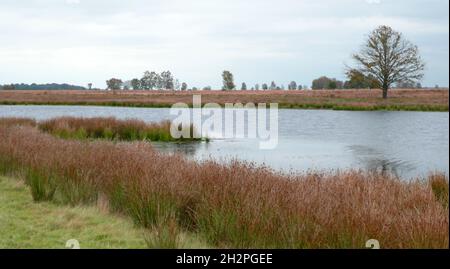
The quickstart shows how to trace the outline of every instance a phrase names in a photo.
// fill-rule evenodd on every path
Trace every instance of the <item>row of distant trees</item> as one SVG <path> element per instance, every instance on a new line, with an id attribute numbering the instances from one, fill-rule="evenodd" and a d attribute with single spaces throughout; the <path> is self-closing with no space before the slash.
<path id="1" fill-rule="evenodd" d="M 256 84 L 252 87 L 250 89 L 244 81 L 241 85 L 240 90 L 284 90 L 287 88 L 283 85 L 277 85 L 275 81 L 273 81 L 269 84 L 265 83 L 261 84 Z M 222 75 L 223 83 L 222 91 L 223 90 L 227 91 L 232 90 L 236 90 L 238 89 L 234 82 L 234 78 L 233 74 L 229 71 L 224 71 Z M 295 81 L 291 81 L 288 85 L 287 89 L 290 90 L 297 90 L 308 89 L 308 87 L 307 86 L 299 85 Z"/>
<path id="2" fill-rule="evenodd" d="M 59 84 L 55 83 L 45 84 L 35 84 L 37 83 L 27 84 L 22 83 L 20 84 L 12 84 L 0 85 L 0 89 L 7 90 L 83 90 L 87 89 L 85 87 L 67 84 Z"/>
<path id="3" fill-rule="evenodd" d="M 121 79 L 113 78 L 106 82 L 108 89 L 113 90 L 179 90 L 183 91 L 192 90 L 212 90 L 211 86 L 200 88 L 196 87 L 188 88 L 188 84 L 184 82 L 180 84 L 173 76 L 170 71 L 166 71 L 159 74 L 155 72 L 146 71 L 141 79 L 136 78 L 129 81 L 123 82 Z M 315 90 L 324 89 L 379 89 L 381 86 L 377 79 L 372 76 L 367 76 L 356 70 L 351 70 L 347 72 L 348 80 L 344 82 L 336 79 L 323 76 L 314 80 L 311 88 Z M 308 86 L 299 84 L 295 81 L 291 81 L 287 86 L 279 85 L 274 81 L 270 83 L 255 84 L 250 88 L 244 81 L 239 88 L 235 85 L 233 74 L 229 71 L 224 71 L 222 75 L 223 81 L 223 86 L 222 90 L 271 90 L 309 90 Z M 0 89 L 7 90 L 85 90 L 85 87 L 78 86 L 67 84 L 59 84 L 55 83 L 47 84 L 25 84 L 14 84 L 0 85 Z M 396 84 L 396 88 L 422 88 L 421 83 L 401 82 Z M 87 89 L 92 89 L 92 84 L 89 83 Z"/>
<path id="4" fill-rule="evenodd" d="M 135 78 L 125 82 L 117 78 L 112 78 L 106 81 L 107 89 L 112 90 L 178 90 L 183 91 L 194 90 L 212 90 L 212 86 L 206 86 L 202 88 L 196 87 L 189 88 L 187 82 L 180 83 L 179 80 L 174 77 L 170 71 L 165 71 L 161 73 L 158 73 L 154 71 L 146 71 L 141 79 Z M 277 85 L 274 80 L 269 84 L 265 83 L 261 84 L 256 84 L 252 87 L 248 87 L 244 81 L 241 85 L 240 90 L 284 90 L 286 89 L 284 85 Z M 222 90 L 236 90 L 238 89 L 235 84 L 233 74 L 229 71 L 224 71 L 222 75 L 223 81 L 223 85 Z M 297 90 L 308 89 L 308 86 L 304 85 L 298 85 L 294 80 L 288 84 L 288 90 Z M 92 84 L 87 88 L 91 89 Z"/>
<path id="5" fill-rule="evenodd" d="M 179 90 L 183 91 L 192 90 L 210 90 L 213 89 L 209 86 L 201 88 L 193 87 L 189 89 L 187 83 L 179 83 L 178 79 L 175 79 L 170 71 L 165 71 L 161 73 L 146 71 L 141 79 L 137 78 L 124 82 L 121 79 L 113 78 L 106 82 L 108 89 L 113 90 Z M 315 90 L 330 89 L 376 89 L 383 88 L 379 80 L 372 75 L 367 75 L 356 69 L 351 69 L 346 72 L 347 80 L 343 81 L 323 76 L 313 80 L 311 89 Z M 226 70 L 222 74 L 223 85 L 221 89 L 225 91 L 238 90 L 261 90 L 265 91 L 270 90 L 309 90 L 308 86 L 299 84 L 295 81 L 291 81 L 287 86 L 283 85 L 279 85 L 274 81 L 269 83 L 256 84 L 250 87 L 244 82 L 239 87 L 235 84 L 232 72 Z M 396 85 L 397 88 L 422 88 L 421 83 L 405 82 L 398 82 Z"/>
<path id="6" fill-rule="evenodd" d="M 323 89 L 378 89 L 382 88 L 380 81 L 371 75 L 365 75 L 361 72 L 355 69 L 350 69 L 352 70 L 347 71 L 347 76 L 348 80 L 344 82 L 336 79 L 323 76 L 313 81 L 312 85 L 312 89 L 316 90 Z M 406 82 L 397 82 L 395 87 L 400 88 L 406 88 L 411 89 L 422 88 L 421 82 L 404 81 Z"/>
<path id="7" fill-rule="evenodd" d="M 107 88 L 111 90 L 179 90 L 183 91 L 192 90 L 200 90 L 200 88 L 194 87 L 188 88 L 188 84 L 184 82 L 180 84 L 178 80 L 174 78 L 170 71 L 165 71 L 161 73 L 146 71 L 141 79 L 135 78 L 129 81 L 124 82 L 121 79 L 113 78 L 106 81 Z M 350 80 L 344 83 L 340 81 L 323 76 L 313 81 L 312 85 L 312 89 L 331 89 L 354 88 L 380 88 L 374 81 L 355 71 L 348 74 Z M 308 86 L 299 84 L 295 81 L 291 81 L 286 88 L 284 84 L 279 85 L 274 81 L 268 83 L 256 84 L 250 87 L 244 82 L 238 88 L 235 83 L 233 74 L 229 71 L 224 71 L 222 74 L 223 85 L 222 90 L 228 91 L 229 90 L 261 90 L 265 91 L 270 90 L 306 90 L 310 88 Z M 201 88 L 203 90 L 212 90 L 210 86 Z"/>
<path id="8" fill-rule="evenodd" d="M 373 75 L 365 75 L 361 72 L 355 69 L 351 69 L 346 72 L 348 80 L 344 82 L 336 79 L 323 76 L 317 79 L 313 80 L 311 88 L 314 90 L 331 89 L 376 89 L 383 88 L 379 81 Z M 223 86 L 222 90 L 236 90 L 238 89 L 234 82 L 233 74 L 225 70 L 222 76 L 223 80 Z M 250 90 L 286 90 L 285 85 L 277 85 L 274 80 L 269 84 L 264 83 L 262 84 L 257 84 Z M 397 88 L 422 88 L 421 83 L 408 82 L 398 82 L 396 85 Z M 291 81 L 287 86 L 287 90 L 309 90 L 308 86 L 299 84 L 295 81 Z M 240 90 L 248 90 L 247 84 L 245 82 L 241 84 Z"/>

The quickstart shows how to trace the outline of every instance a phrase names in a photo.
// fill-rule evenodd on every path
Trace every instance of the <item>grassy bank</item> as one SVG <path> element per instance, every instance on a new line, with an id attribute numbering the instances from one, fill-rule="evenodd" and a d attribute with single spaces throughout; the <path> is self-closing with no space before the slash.
<path id="1" fill-rule="evenodd" d="M 170 131 L 171 121 L 166 121 L 159 123 L 146 123 L 143 121 L 130 119 L 126 120 L 119 120 L 113 117 L 105 118 L 86 118 L 62 117 L 39 122 L 32 119 L 22 118 L 0 118 L 0 126 L 7 126 L 16 125 L 37 127 L 42 131 L 64 139 L 99 139 L 119 141 L 134 141 L 175 142 L 209 141 L 208 138 L 193 138 L 196 131 L 192 125 L 191 128 L 190 138 L 181 138 L 177 139 L 172 137 Z"/>
<path id="2" fill-rule="evenodd" d="M 371 174 L 357 171 L 335 172 L 315 172 L 287 175 L 247 163 L 235 162 L 225 165 L 210 161 L 199 163 L 186 160 L 183 156 L 162 154 L 156 151 L 147 143 L 114 143 L 103 141 L 64 140 L 45 134 L 33 127 L 4 125 L 0 130 L 0 172 L 4 174 L 23 175 L 35 201 L 51 201 L 62 205 L 83 206 L 95 204 L 101 199 L 112 213 L 129 216 L 138 226 L 159 235 L 152 238 L 150 245 L 178 246 L 183 234 L 193 234 L 211 246 L 241 248 L 364 248 L 366 241 L 373 238 L 379 240 L 383 248 L 448 248 L 449 241 L 448 180 L 442 175 L 434 175 L 428 180 L 406 182 L 387 175 Z"/>
<path id="3" fill-rule="evenodd" d="M 66 247 L 66 242 L 71 239 L 77 239 L 80 243 L 81 248 L 123 248 L 147 248 L 146 242 L 143 238 L 143 230 L 135 228 L 131 221 L 102 212 L 98 207 L 70 207 L 57 205 L 47 202 L 35 203 L 32 198 L 28 187 L 20 180 L 4 178 L 0 176 L 0 249 L 11 248 L 29 249 L 42 248 L 62 249 Z"/>
<path id="4" fill-rule="evenodd" d="M 204 242 L 189 234 L 179 234 L 175 240 L 168 233 L 171 228 L 161 227 L 150 230 L 146 230 L 135 226 L 131 220 L 121 215 L 110 214 L 107 203 L 100 199 L 95 205 L 85 206 L 67 206 L 50 202 L 35 202 L 30 194 L 30 188 L 20 179 L 13 179 L 0 176 L 0 249 L 64 249 L 68 240 L 75 239 L 79 242 L 81 249 L 132 249 L 155 248 L 192 248 L 196 249 L 208 247 Z"/>
<path id="5" fill-rule="evenodd" d="M 449 111 L 449 90 L 426 90 L 391 90 L 387 101 L 381 98 L 381 91 L 377 90 L 328 90 L 306 91 L 237 91 L 225 92 L 217 91 L 183 92 L 135 91 L 124 91 L 116 93 L 93 91 L 0 91 L 0 104 L 7 105 L 72 105 L 113 106 L 133 107 L 164 108 L 170 107 L 174 104 L 180 102 L 192 105 L 192 95 L 202 95 L 202 103 L 216 103 L 222 106 L 227 103 L 278 103 L 280 108 L 291 109 L 321 109 L 366 111 L 379 110 L 402 111 Z"/>

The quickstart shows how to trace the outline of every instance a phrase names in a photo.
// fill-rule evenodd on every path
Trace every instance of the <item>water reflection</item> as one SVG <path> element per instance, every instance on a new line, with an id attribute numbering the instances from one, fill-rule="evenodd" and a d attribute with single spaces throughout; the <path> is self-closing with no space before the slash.
<path id="1" fill-rule="evenodd" d="M 380 173 L 384 175 L 389 174 L 399 177 L 406 173 L 410 173 L 416 169 L 416 166 L 412 162 L 404 161 L 394 158 L 389 158 L 389 155 L 378 150 L 370 147 L 359 145 L 352 145 L 347 147 L 354 156 L 354 157 L 361 165 L 365 169 L 371 172 Z"/>
<path id="2" fill-rule="evenodd" d="M 189 143 L 166 143 L 156 142 L 151 144 L 158 150 L 169 153 L 177 153 L 186 155 L 190 157 L 194 157 L 196 154 L 199 147 L 205 146 L 206 143 L 195 143 L 197 142 Z"/>

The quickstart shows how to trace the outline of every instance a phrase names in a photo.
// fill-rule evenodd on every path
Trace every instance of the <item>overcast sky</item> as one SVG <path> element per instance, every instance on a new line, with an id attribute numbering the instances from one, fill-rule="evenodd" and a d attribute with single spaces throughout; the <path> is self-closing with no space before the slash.
<path id="1" fill-rule="evenodd" d="M 344 79 L 344 64 L 351 64 L 350 55 L 358 50 L 368 33 L 379 24 L 387 24 L 404 33 L 409 40 L 418 45 L 427 64 L 424 85 L 449 86 L 449 0 L 208 0 L 19 0 L 0 0 L 0 84 L 24 82 L 29 83 L 65 82 L 84 86 L 89 82 L 93 82 L 95 87 L 105 87 L 105 79 L 116 77 L 126 80 L 141 76 L 145 70 L 171 70 L 176 77 L 192 86 L 202 87 L 208 85 L 218 88 L 221 84 L 221 72 L 226 69 L 233 71 L 237 83 L 244 81 L 250 86 L 274 80 L 280 85 L 295 79 L 300 84 L 311 85 L 312 80 L 322 75 Z"/>

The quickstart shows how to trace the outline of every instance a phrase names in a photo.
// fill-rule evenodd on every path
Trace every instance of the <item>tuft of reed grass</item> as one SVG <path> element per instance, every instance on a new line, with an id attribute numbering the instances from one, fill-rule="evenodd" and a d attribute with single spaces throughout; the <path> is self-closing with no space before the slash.
<path id="1" fill-rule="evenodd" d="M 148 241 L 149 246 L 179 247 L 179 234 L 186 232 L 192 233 L 207 241 L 208 245 L 229 248 L 364 248 L 367 240 L 375 238 L 381 243 L 382 248 L 449 248 L 449 210 L 440 197 L 448 197 L 448 178 L 446 184 L 441 181 L 446 176 L 432 177 L 428 180 L 402 181 L 392 176 L 358 171 L 312 172 L 301 174 L 281 174 L 270 169 L 239 161 L 223 164 L 212 161 L 199 162 L 190 161 L 179 155 L 168 155 L 157 152 L 149 143 L 137 142 L 84 141 L 60 139 L 29 126 L 0 127 L 0 167 L 8 167 L 10 173 L 25 174 L 30 170 L 39 176 L 29 177 L 40 184 L 28 182 L 40 198 L 70 204 L 97 203 L 100 196 L 110 210 L 129 216 L 137 224 L 158 235 Z"/>
<path id="2" fill-rule="evenodd" d="M 144 240 L 146 241 L 147 245 L 150 249 L 178 249 L 183 248 L 182 236 L 181 231 L 179 227 L 175 218 L 171 218 L 168 222 L 161 222 L 155 225 L 149 230 L 144 234 Z"/>
<path id="3" fill-rule="evenodd" d="M 442 205 L 448 209 L 449 205 L 449 181 L 444 174 L 438 174 L 433 174 L 429 176 L 429 183 L 432 190 L 436 198 Z"/>
<path id="4" fill-rule="evenodd" d="M 57 186 L 54 180 L 52 175 L 46 173 L 46 171 L 35 169 L 28 169 L 25 178 L 26 182 L 30 187 L 32 196 L 34 201 L 39 202 L 52 201 L 54 197 L 56 190 Z"/>

